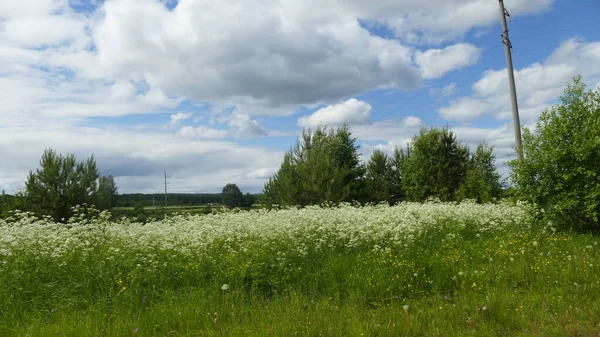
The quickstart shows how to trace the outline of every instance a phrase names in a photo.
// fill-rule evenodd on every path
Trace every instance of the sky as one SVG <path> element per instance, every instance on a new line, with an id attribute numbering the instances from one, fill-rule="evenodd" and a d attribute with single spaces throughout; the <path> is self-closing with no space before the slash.
<path id="1" fill-rule="evenodd" d="M 74 153 L 80 161 L 93 154 L 102 175 L 113 175 L 121 193 L 158 193 L 164 190 L 164 171 L 168 175 L 169 193 L 219 192 L 226 183 L 236 183 L 244 192 L 261 193 L 264 183 L 277 171 L 285 152 L 294 144 L 304 128 L 335 127 L 348 122 L 366 161 L 375 147 L 390 152 L 397 146 L 403 147 L 421 128 L 450 126 L 460 140 L 472 147 L 484 142 L 494 147 L 499 171 L 507 177 L 506 162 L 514 157 L 514 140 L 508 81 L 497 0 L 269 0 L 240 1 L 224 0 L 24 0 L 0 2 L 0 188 L 11 194 L 23 189 L 29 171 L 37 169 L 44 149 L 51 148 L 62 154 Z M 569 81 L 579 74 L 591 89 L 600 85 L 600 2 L 596 0 L 506 0 L 521 124 L 532 128 L 541 110 L 554 105 Z"/>

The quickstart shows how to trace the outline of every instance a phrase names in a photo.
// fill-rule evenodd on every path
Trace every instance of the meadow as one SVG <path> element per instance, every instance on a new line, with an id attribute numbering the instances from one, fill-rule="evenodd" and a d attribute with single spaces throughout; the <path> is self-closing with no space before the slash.
<path id="1" fill-rule="evenodd" d="M 7 221 L 0 220 L 0 336 L 600 336 L 600 249 L 598 236 L 555 231 L 551 223 L 536 222 L 534 210 L 525 205 L 428 202 L 360 207 L 345 205 L 334 208 L 307 207 L 303 209 L 235 211 L 203 215 L 181 215 L 142 224 L 124 218 L 115 222 L 107 212 L 91 217 L 84 209 L 66 225 L 20 212 Z"/>

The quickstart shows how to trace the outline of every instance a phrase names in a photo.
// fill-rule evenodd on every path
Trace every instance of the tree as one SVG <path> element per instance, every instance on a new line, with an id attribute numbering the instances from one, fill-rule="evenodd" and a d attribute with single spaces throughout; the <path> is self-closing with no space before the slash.
<path id="1" fill-rule="evenodd" d="M 249 193 L 246 193 L 243 197 L 242 207 L 252 207 L 253 205 L 256 201 L 256 196 Z"/>
<path id="2" fill-rule="evenodd" d="M 6 218 L 10 216 L 12 211 L 19 210 L 27 210 L 26 205 L 24 193 L 20 191 L 13 195 L 6 194 L 4 189 L 0 195 L 0 218 Z"/>
<path id="3" fill-rule="evenodd" d="M 471 154 L 466 173 L 465 178 L 460 187 L 458 193 L 458 199 L 473 199 L 480 203 L 491 202 L 500 197 L 503 187 L 500 174 L 498 174 L 495 165 L 495 157 L 493 149 L 484 144 L 479 144 L 475 153 Z"/>
<path id="4" fill-rule="evenodd" d="M 394 204 L 400 201 L 404 198 L 404 195 L 402 187 L 402 170 L 403 162 L 407 155 L 402 149 L 395 147 L 393 157 L 389 159 L 389 177 L 390 181 L 389 194 L 389 200 L 390 204 Z"/>
<path id="5" fill-rule="evenodd" d="M 71 207 L 85 203 L 91 204 L 96 200 L 97 186 L 99 175 L 93 155 L 83 162 L 77 162 L 73 153 L 66 156 L 58 155 L 51 149 L 46 149 L 43 154 L 40 163 L 41 168 L 30 172 L 25 185 L 25 197 L 28 208 L 38 215 L 49 215 L 56 221 L 65 221 L 72 215 Z"/>
<path id="6" fill-rule="evenodd" d="M 118 188 L 116 184 L 112 175 L 100 177 L 98 187 L 97 196 L 95 204 L 99 210 L 106 210 L 116 206 L 117 199 L 118 193 Z"/>
<path id="7" fill-rule="evenodd" d="M 391 176 L 392 170 L 387 154 L 381 150 L 377 149 L 374 150 L 366 167 L 366 184 L 369 197 L 369 201 L 378 203 L 384 201 L 389 201 L 390 199 Z"/>
<path id="8" fill-rule="evenodd" d="M 243 194 L 236 184 L 232 184 L 230 183 L 223 187 L 222 192 L 222 198 L 223 204 L 229 207 L 238 207 L 242 206 L 243 198 Z"/>
<path id="9" fill-rule="evenodd" d="M 296 143 L 284 156 L 283 162 L 279 170 L 265 185 L 262 202 L 268 206 L 273 204 L 284 205 L 304 205 L 357 200 L 364 194 L 364 168 L 360 163 L 356 139 L 352 137 L 350 130 L 347 126 L 341 126 L 337 130 L 317 128 L 314 132 L 309 129 L 303 130 L 302 136 Z"/>
<path id="10" fill-rule="evenodd" d="M 466 174 L 469 155 L 469 151 L 467 147 L 458 143 L 454 134 L 448 128 L 440 129 L 433 128 L 429 129 L 421 129 L 419 134 L 414 137 L 407 148 L 407 155 L 402 161 L 402 186 L 407 198 L 413 201 L 423 201 L 430 197 L 437 197 L 444 201 L 455 200 L 457 192 Z"/>
<path id="11" fill-rule="evenodd" d="M 560 99 L 560 103 L 542 111 L 535 126 L 535 132 L 525 128 L 523 134 L 523 160 L 514 160 L 509 163 L 512 170 L 511 178 L 517 189 L 517 195 L 522 199 L 532 202 L 544 210 L 544 218 L 552 221 L 560 227 L 571 227 L 581 230 L 600 230 L 600 89 L 586 91 L 585 86 L 579 75 L 566 88 Z"/>

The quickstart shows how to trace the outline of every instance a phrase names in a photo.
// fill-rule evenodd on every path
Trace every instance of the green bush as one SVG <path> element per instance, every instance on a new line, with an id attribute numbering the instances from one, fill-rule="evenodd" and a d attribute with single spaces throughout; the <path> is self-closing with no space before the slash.
<path id="1" fill-rule="evenodd" d="M 523 135 L 523 145 L 524 157 L 523 161 L 513 160 L 510 164 L 512 171 L 511 177 L 518 189 L 518 196 L 522 199 L 535 203 L 540 208 L 543 219 L 554 223 L 560 228 L 571 228 L 584 231 L 596 230 L 600 229 L 600 89 L 587 91 L 580 77 L 576 77 L 572 84 L 568 85 L 560 99 L 561 103 L 550 108 L 543 110 L 535 126 L 535 132 L 525 128 Z"/>

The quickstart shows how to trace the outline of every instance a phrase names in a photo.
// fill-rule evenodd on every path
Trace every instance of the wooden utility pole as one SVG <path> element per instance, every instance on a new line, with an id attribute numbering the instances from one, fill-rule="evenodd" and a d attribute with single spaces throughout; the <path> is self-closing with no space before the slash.
<path id="1" fill-rule="evenodd" d="M 521 135 L 521 128 L 518 107 L 517 98 L 512 60 L 512 45 L 509 38 L 509 32 L 507 26 L 506 18 L 511 16 L 505 8 L 503 0 L 499 0 L 499 4 L 502 27 L 502 41 L 505 46 L 505 51 L 507 63 L 508 77 L 510 89 L 513 117 L 513 122 L 515 141 L 515 147 L 519 161 L 523 159 Z"/>

